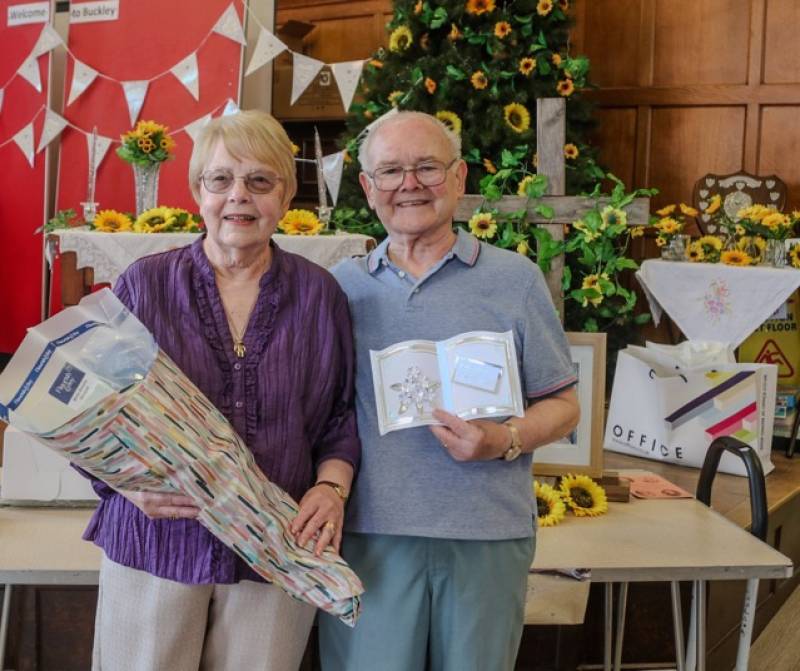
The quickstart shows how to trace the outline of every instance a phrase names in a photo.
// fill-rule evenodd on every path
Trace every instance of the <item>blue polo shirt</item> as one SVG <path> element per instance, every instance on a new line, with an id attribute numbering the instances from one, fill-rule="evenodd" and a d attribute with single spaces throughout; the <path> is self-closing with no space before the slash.
<path id="1" fill-rule="evenodd" d="M 381 350 L 395 343 L 414 339 L 443 340 L 468 331 L 513 331 L 523 391 L 530 400 L 544 397 L 576 383 L 568 345 L 540 268 L 523 256 L 483 243 L 459 228 L 453 248 L 422 277 L 416 278 L 391 263 L 387 254 L 388 238 L 366 257 L 342 261 L 332 271 L 347 295 L 353 321 L 356 358 L 356 411 L 362 447 L 361 465 L 348 506 L 345 530 L 349 532 L 480 540 L 499 540 L 532 537 L 534 505 L 531 489 L 531 454 L 527 454 L 510 463 L 503 460 L 456 462 L 426 426 L 379 434 L 369 350 Z"/>

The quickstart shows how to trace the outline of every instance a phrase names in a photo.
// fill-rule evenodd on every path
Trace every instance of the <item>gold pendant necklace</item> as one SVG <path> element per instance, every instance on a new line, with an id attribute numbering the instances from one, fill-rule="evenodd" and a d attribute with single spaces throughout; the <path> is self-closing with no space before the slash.
<path id="1" fill-rule="evenodd" d="M 223 301 L 223 306 L 229 326 L 229 330 L 232 337 L 233 345 L 233 352 L 237 358 L 244 358 L 246 354 L 246 348 L 243 341 L 244 333 L 239 333 L 235 327 L 234 321 Z M 247 325 L 249 322 L 255 302 L 249 311 L 245 321 L 244 331 L 246 332 Z"/>

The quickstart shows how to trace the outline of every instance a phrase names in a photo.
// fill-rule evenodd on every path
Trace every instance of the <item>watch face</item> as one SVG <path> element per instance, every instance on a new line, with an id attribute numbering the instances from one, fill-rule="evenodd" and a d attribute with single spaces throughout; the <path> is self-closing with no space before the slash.
<path id="1" fill-rule="evenodd" d="M 505 460 L 510 461 L 515 460 L 521 453 L 521 448 L 518 446 L 512 445 L 506 452 L 504 455 Z"/>

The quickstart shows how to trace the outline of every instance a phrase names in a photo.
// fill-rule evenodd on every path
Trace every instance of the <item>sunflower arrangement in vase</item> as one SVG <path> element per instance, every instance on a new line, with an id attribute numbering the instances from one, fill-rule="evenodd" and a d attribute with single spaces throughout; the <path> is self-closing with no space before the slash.
<path id="1" fill-rule="evenodd" d="M 562 477 L 558 486 L 554 487 L 534 480 L 533 492 L 537 508 L 538 526 L 543 527 L 558 525 L 564 518 L 568 509 L 577 517 L 591 517 L 601 515 L 607 512 L 608 508 L 605 490 L 588 476 L 568 474 Z"/>
<path id="2" fill-rule="evenodd" d="M 168 134 L 168 127 L 155 122 L 142 120 L 138 122 L 134 128 L 121 136 L 121 145 L 116 151 L 118 156 L 132 166 L 134 173 L 136 197 L 136 213 L 137 217 L 147 210 L 154 208 L 157 202 L 159 169 L 163 162 L 174 157 L 175 142 Z"/>
<path id="3" fill-rule="evenodd" d="M 679 261 L 685 259 L 688 247 L 688 236 L 683 233 L 686 226 L 686 217 L 696 217 L 699 213 L 696 209 L 683 203 L 678 204 L 670 204 L 658 210 L 654 213 L 659 217 L 653 225 L 657 231 L 656 243 L 661 249 L 661 256 L 666 260 L 674 260 Z"/>

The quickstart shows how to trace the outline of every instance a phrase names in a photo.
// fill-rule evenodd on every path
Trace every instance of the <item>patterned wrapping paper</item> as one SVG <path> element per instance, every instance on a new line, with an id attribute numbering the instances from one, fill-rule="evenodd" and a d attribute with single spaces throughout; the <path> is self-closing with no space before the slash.
<path id="1" fill-rule="evenodd" d="M 144 380 L 112 395 L 54 431 L 38 436 L 52 448 L 65 454 L 69 460 L 116 489 L 183 492 L 198 501 L 200 523 L 246 561 L 259 574 L 283 589 L 294 598 L 311 604 L 353 626 L 359 615 L 362 583 L 345 562 L 330 549 L 317 558 L 309 548 L 298 546 L 288 528 L 299 507 L 289 495 L 269 481 L 257 466 L 253 456 L 224 417 L 161 350 Z"/>

